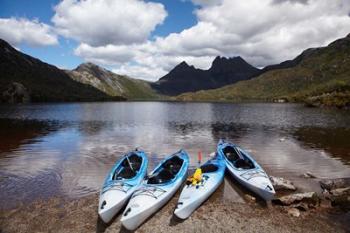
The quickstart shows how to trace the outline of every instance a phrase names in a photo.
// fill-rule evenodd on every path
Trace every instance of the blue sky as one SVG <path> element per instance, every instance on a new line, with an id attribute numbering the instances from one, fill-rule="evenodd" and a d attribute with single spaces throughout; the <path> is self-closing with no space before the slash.
<path id="1" fill-rule="evenodd" d="M 155 81 L 164 75 L 180 62 L 184 61 L 198 68 L 208 69 L 216 56 L 240 56 L 257 68 L 294 58 L 307 48 L 323 46 L 350 33 L 350 0 L 251 0 L 247 1 L 237 0 L 76 0 L 0 0 L 0 37 L 23 52 L 59 67 L 71 69 L 83 62 L 92 62 L 109 69 L 113 72 L 151 81 Z"/>
<path id="2" fill-rule="evenodd" d="M 59 2 L 59 0 L 0 0 L 0 18 L 7 18 L 14 17 L 18 18 L 37 19 L 41 22 L 48 24 L 52 24 L 51 19 L 55 13 L 54 8 Z M 59 37 L 59 44 L 45 47 L 35 47 L 29 46 L 23 43 L 16 47 L 25 53 L 40 59 L 48 63 L 64 68 L 72 69 L 81 63 L 84 62 L 82 58 L 74 55 L 73 50 L 79 45 L 75 40 Z M 191 1 L 175 0 L 155 0 L 154 2 L 158 2 L 163 4 L 168 13 L 168 15 L 163 24 L 157 26 L 155 30 L 150 34 L 150 39 L 155 36 L 166 36 L 171 33 L 180 32 L 184 29 L 193 26 L 196 22 L 196 18 L 193 12 L 195 6 Z"/>

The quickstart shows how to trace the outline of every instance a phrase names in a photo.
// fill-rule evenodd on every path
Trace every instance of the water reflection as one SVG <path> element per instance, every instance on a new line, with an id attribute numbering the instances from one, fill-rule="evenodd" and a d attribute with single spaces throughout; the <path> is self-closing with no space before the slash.
<path id="1" fill-rule="evenodd" d="M 324 150 L 328 154 L 333 157 L 341 160 L 344 164 L 350 165 L 350 128 L 330 128 L 308 127 L 303 127 L 298 129 L 294 133 L 295 138 L 302 143 L 303 147 L 313 150 L 313 149 L 318 150 Z"/>
<path id="2" fill-rule="evenodd" d="M 350 176 L 349 136 L 350 116 L 346 113 L 333 110 L 310 109 L 297 105 L 263 104 L 217 104 L 195 103 L 158 103 L 136 102 L 128 103 L 41 104 L 18 106 L 0 106 L 0 125 L 2 141 L 0 148 L 0 209 L 22 201 L 54 196 L 62 196 L 75 197 L 85 195 L 99 189 L 107 172 L 118 158 L 130 149 L 140 147 L 150 155 L 150 163 L 149 170 L 153 168 L 163 156 L 184 148 L 190 153 L 192 169 L 196 164 L 198 151 L 202 151 L 206 160 L 220 138 L 227 138 L 247 149 L 268 172 L 274 175 L 296 177 L 308 170 L 320 177 L 335 177 Z M 221 193 L 224 197 L 237 199 L 237 192 L 226 182 Z"/>

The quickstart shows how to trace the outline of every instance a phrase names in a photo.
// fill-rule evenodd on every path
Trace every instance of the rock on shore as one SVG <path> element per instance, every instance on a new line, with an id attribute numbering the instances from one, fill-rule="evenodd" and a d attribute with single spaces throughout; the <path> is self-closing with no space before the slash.
<path id="1" fill-rule="evenodd" d="M 296 189 L 296 188 L 292 182 L 281 177 L 278 177 L 270 176 L 270 179 L 275 190 L 277 191 L 284 190 L 291 191 L 295 191 Z"/>
<path id="2" fill-rule="evenodd" d="M 323 194 L 322 192 L 323 197 L 331 202 L 332 206 L 338 206 L 341 208 L 349 211 L 350 209 L 350 179 L 340 178 L 342 179 L 329 179 L 320 181 L 320 184 L 323 189 Z"/>
<path id="3" fill-rule="evenodd" d="M 308 192 L 306 193 L 301 193 L 293 194 L 281 197 L 274 200 L 275 203 L 278 203 L 284 205 L 290 205 L 300 203 L 306 203 L 313 206 L 317 206 L 319 204 L 319 200 L 318 195 L 314 192 Z"/>
<path id="4" fill-rule="evenodd" d="M 185 221 L 180 221 L 173 216 L 173 212 L 178 198 L 174 197 L 168 204 L 143 224 L 136 232 L 148 232 L 152 233 L 161 232 L 266 232 L 274 233 L 287 232 L 297 233 L 312 232 L 346 232 L 349 226 L 345 224 L 341 216 L 334 214 L 319 212 L 311 212 L 307 215 L 303 215 L 298 218 L 292 218 L 286 213 L 284 209 L 277 207 L 266 208 L 256 203 L 251 204 L 241 203 L 211 198 L 198 209 Z M 120 216 L 113 220 L 111 225 L 105 225 L 98 220 L 97 213 L 98 193 L 78 200 L 63 200 L 56 198 L 50 200 L 37 202 L 27 206 L 10 211 L 0 211 L 0 229 L 4 232 L 10 233 L 13 232 L 19 233 L 24 232 L 127 232 L 122 228 L 119 220 Z M 293 215 L 298 215 L 297 211 L 293 210 Z"/>

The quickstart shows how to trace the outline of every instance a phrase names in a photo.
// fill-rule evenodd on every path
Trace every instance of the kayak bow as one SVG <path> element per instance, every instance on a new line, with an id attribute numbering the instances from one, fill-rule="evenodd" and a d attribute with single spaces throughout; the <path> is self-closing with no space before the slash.
<path id="1" fill-rule="evenodd" d="M 220 140 L 217 146 L 217 153 L 223 156 L 226 162 L 226 166 L 233 177 L 241 184 L 264 199 L 264 200 L 269 201 L 274 198 L 275 191 L 267 174 L 255 160 L 245 151 L 234 144 L 223 140 Z"/>
<path id="2" fill-rule="evenodd" d="M 124 206 L 138 186 L 140 185 L 147 171 L 148 161 L 146 154 L 142 151 L 137 151 L 135 150 L 127 154 L 120 160 L 115 164 L 107 176 L 100 194 L 98 213 L 100 217 L 104 222 L 108 223 L 120 210 Z"/>

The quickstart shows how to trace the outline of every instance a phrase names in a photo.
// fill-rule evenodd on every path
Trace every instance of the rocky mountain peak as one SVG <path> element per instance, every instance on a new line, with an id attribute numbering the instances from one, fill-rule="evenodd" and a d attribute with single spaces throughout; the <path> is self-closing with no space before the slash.
<path id="1" fill-rule="evenodd" d="M 221 73 L 234 72 L 232 73 L 250 71 L 254 72 L 254 71 L 258 72 L 258 69 L 252 66 L 248 63 L 241 57 L 240 56 L 228 58 L 224 57 L 217 56 L 214 60 L 211 67 L 209 71 L 213 73 Z"/>
<path id="2" fill-rule="evenodd" d="M 174 67 L 173 71 L 177 71 L 186 70 L 189 68 L 193 67 L 194 66 L 190 66 L 184 61 L 181 62 L 181 63 Z"/>
<path id="3" fill-rule="evenodd" d="M 83 63 L 78 66 L 78 67 L 73 70 L 74 71 L 81 73 L 87 73 L 93 75 L 93 76 L 102 78 L 110 75 L 111 72 L 93 63 L 89 62 L 85 63 Z"/>
<path id="4" fill-rule="evenodd" d="M 208 70 L 197 69 L 193 66 L 189 66 L 186 62 L 182 62 L 179 64 L 166 75 L 161 78 L 157 83 L 153 84 L 153 87 L 162 93 L 170 95 L 177 95 L 181 93 L 217 88 L 222 86 L 249 79 L 259 74 L 260 70 L 249 64 L 242 58 L 238 56 L 238 57 L 227 58 L 218 56 L 214 60 L 210 69 Z"/>
<path id="5" fill-rule="evenodd" d="M 83 63 L 78 66 L 73 70 L 77 71 L 81 71 L 80 72 L 84 71 L 88 71 L 88 72 L 93 70 L 97 71 L 95 70 L 101 70 L 99 71 L 105 70 L 105 69 L 95 64 L 90 62 L 85 62 L 87 63 Z"/>

